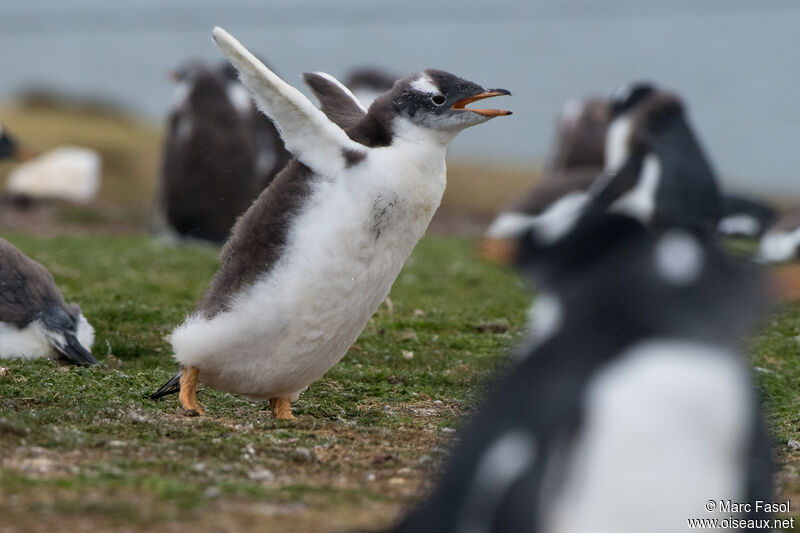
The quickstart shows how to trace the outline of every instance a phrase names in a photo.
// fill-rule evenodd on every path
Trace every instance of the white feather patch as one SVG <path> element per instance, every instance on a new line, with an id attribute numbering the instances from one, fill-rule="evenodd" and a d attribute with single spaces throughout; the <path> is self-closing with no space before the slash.
<path id="1" fill-rule="evenodd" d="M 22 329 L 18 329 L 15 325 L 0 321 L 0 358 L 15 358 L 32 359 L 44 357 L 56 358 L 57 353 L 49 341 L 41 322 L 37 320 Z"/>
<path id="2" fill-rule="evenodd" d="M 545 530 L 554 533 L 589 531 L 600 533 L 627 533 L 638 532 L 669 533 L 685 530 L 687 518 L 719 516 L 706 511 L 704 504 L 710 499 L 744 501 L 746 468 L 745 463 L 753 398 L 748 376 L 739 356 L 711 346 L 678 339 L 665 339 L 644 342 L 629 349 L 593 379 L 585 393 L 583 403 L 586 413 L 580 436 L 569 462 L 563 487 L 552 502 L 545 503 Z"/>
<path id="3" fill-rule="evenodd" d="M 661 166 L 657 156 L 650 154 L 645 157 L 641 173 L 634 188 L 617 199 L 610 207 L 609 211 L 623 213 L 638 219 L 645 224 L 650 222 L 655 211 L 656 203 L 656 194 L 660 180 Z"/>
<path id="4" fill-rule="evenodd" d="M 422 73 L 418 78 L 410 83 L 411 88 L 422 93 L 429 94 L 437 94 L 440 92 L 439 88 L 435 85 L 430 77 L 426 74 Z"/>
<path id="5" fill-rule="evenodd" d="M 88 203 L 95 197 L 99 189 L 101 177 L 101 159 L 99 154 L 92 149 L 65 146 L 55 149 L 29 162 L 23 163 L 14 168 L 8 180 L 7 191 L 17 194 L 22 194 L 36 198 L 57 198 L 79 203 Z"/>
<path id="6" fill-rule="evenodd" d="M 778 263 L 788 261 L 796 257 L 800 246 L 800 227 L 792 231 L 785 232 L 781 231 L 771 231 L 765 234 L 762 238 L 759 247 L 758 256 L 760 260 L 770 263 Z"/>
<path id="7" fill-rule="evenodd" d="M 687 233 L 675 230 L 671 230 L 665 233 L 658 241 L 654 250 L 654 260 L 657 270 L 661 276 L 671 284 L 679 286 L 687 285 L 697 280 L 702 272 L 704 260 L 704 253 L 702 247 L 696 239 Z"/>

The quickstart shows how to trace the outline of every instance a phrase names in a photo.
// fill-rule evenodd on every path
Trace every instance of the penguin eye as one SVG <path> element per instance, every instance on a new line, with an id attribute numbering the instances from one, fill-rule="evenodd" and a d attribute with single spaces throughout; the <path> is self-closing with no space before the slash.
<path id="1" fill-rule="evenodd" d="M 443 105 L 446 101 L 446 97 L 440 94 L 436 94 L 431 97 L 431 101 L 436 105 L 439 106 Z"/>

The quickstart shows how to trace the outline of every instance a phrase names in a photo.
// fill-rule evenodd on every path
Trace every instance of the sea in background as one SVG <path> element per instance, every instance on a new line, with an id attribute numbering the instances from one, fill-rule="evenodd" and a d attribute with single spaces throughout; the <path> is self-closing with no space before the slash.
<path id="1" fill-rule="evenodd" d="M 353 66 L 374 65 L 402 75 L 428 67 L 443 68 L 488 87 L 511 89 L 514 98 L 498 100 L 496 105 L 515 110 L 514 115 L 462 133 L 452 146 L 451 156 L 525 165 L 543 159 L 550 145 L 554 119 L 568 97 L 608 93 L 631 80 L 653 80 L 680 93 L 690 107 L 691 119 L 727 184 L 768 196 L 800 196 L 798 128 L 800 124 L 800 2 L 789 0 L 673 0 L 665 2 L 631 0 L 490 2 L 471 0 L 433 2 L 429 0 L 266 0 L 146 0 L 107 2 L 99 0 L 0 0 L 0 101 L 7 101 L 28 88 L 45 89 L 112 102 L 160 123 L 173 97 L 167 73 L 187 57 L 222 59 L 209 37 L 213 25 L 223 26 L 271 64 L 289 82 L 299 86 L 301 72 L 323 70 L 342 78 Z"/>

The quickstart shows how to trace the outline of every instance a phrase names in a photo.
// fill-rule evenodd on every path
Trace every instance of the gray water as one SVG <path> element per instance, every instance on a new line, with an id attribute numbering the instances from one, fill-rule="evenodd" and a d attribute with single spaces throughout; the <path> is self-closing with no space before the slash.
<path id="1" fill-rule="evenodd" d="M 36 86 L 114 101 L 153 120 L 161 120 L 170 102 L 172 89 L 165 74 L 186 57 L 222 58 L 209 38 L 213 25 L 223 26 L 269 62 L 289 82 L 299 86 L 301 72 L 322 70 L 341 77 L 353 66 L 378 65 L 402 75 L 428 67 L 443 68 L 486 86 L 509 88 L 515 96 L 495 105 L 513 109 L 515 114 L 466 131 L 454 142 L 451 155 L 525 164 L 542 158 L 548 149 L 555 116 L 564 100 L 575 95 L 607 94 L 622 83 L 647 78 L 680 92 L 689 105 L 692 120 L 726 182 L 755 192 L 800 194 L 797 172 L 800 162 L 798 139 L 800 80 L 800 1 L 678 0 L 651 2 L 638 0 L 491 2 L 472 0 L 436 2 L 429 0 L 308 0 L 230 1 L 146 0 L 132 1 L 70 0 L 0 1 L 0 100 L 7 100 L 23 88 Z"/>

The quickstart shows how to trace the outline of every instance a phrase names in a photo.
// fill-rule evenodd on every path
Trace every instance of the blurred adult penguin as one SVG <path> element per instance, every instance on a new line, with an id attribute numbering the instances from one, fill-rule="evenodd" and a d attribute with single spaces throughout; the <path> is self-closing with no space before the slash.
<path id="1" fill-rule="evenodd" d="M 689 518 L 704 518 L 764 520 L 768 515 L 754 506 L 743 512 L 709 512 L 707 500 L 741 502 L 770 501 L 772 494 L 770 449 L 750 375 L 737 344 L 763 310 L 764 299 L 759 275 L 750 266 L 734 263 L 724 253 L 705 244 L 690 232 L 675 228 L 654 236 L 637 220 L 618 214 L 588 213 L 561 239 L 544 246 L 530 233 L 523 239 L 520 256 L 541 291 L 534 309 L 539 331 L 517 353 L 510 370 L 489 388 L 480 410 L 461 434 L 444 474 L 432 494 L 390 531 L 394 533 L 573 533 L 684 532 Z"/>
<path id="2" fill-rule="evenodd" d="M 583 99 L 571 99 L 565 103 L 556 123 L 555 141 L 540 181 L 526 193 L 515 199 L 498 214 L 487 230 L 481 244 L 481 253 L 485 258 L 502 263 L 508 262 L 513 256 L 517 238 L 526 230 L 531 221 L 558 203 L 568 206 L 577 198 L 582 198 L 585 192 L 603 171 L 605 138 L 610 118 L 610 107 L 607 99 L 591 97 Z"/>
<path id="3" fill-rule="evenodd" d="M 257 147 L 252 132 L 252 127 L 241 115 L 236 106 L 244 104 L 229 97 L 228 80 L 219 69 L 200 62 L 192 62 L 184 65 L 175 72 L 176 83 L 175 100 L 169 116 L 159 185 L 158 204 L 159 223 L 180 236 L 219 243 L 224 242 L 237 217 L 245 211 L 261 191 L 261 184 L 256 178 Z"/>
<path id="4" fill-rule="evenodd" d="M 29 359 L 42 357 L 63 358 L 73 363 L 89 365 L 99 364 L 90 352 L 94 339 L 94 329 L 85 318 L 77 304 L 65 302 L 51 274 L 44 266 L 28 257 L 6 240 L 0 238 L 0 358 L 22 358 Z"/>

